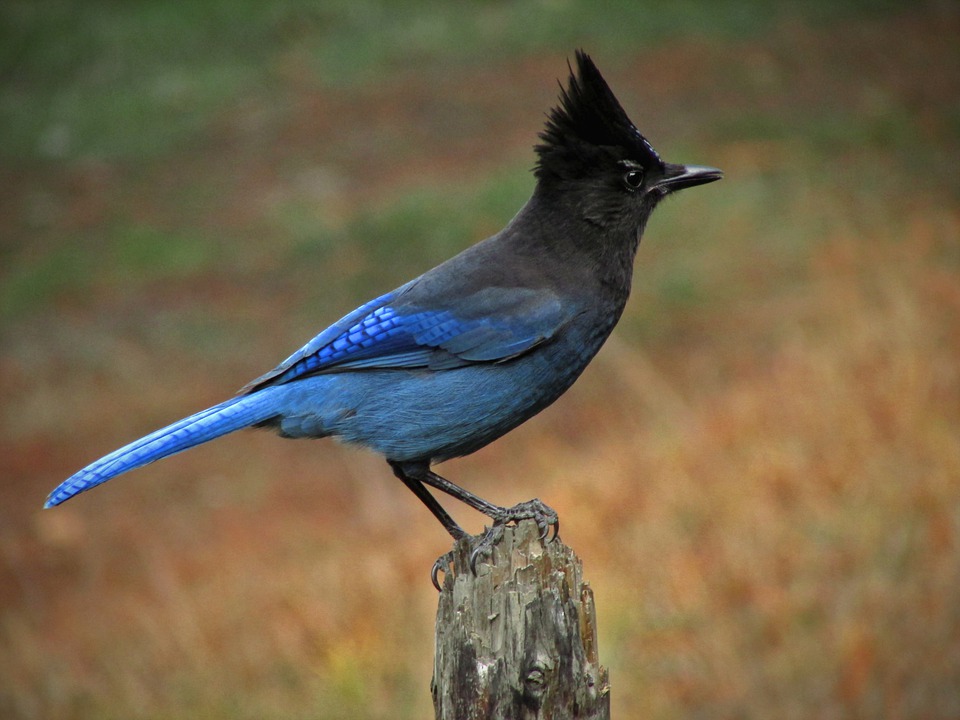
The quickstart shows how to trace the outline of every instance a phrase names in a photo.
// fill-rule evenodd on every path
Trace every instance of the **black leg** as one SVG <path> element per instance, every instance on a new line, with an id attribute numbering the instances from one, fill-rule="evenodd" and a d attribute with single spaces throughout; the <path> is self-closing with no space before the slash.
<path id="1" fill-rule="evenodd" d="M 422 478 L 422 482 L 444 492 L 490 518 L 494 519 L 503 514 L 505 508 L 498 506 L 487 501 L 431 471 L 427 470 Z"/>
<path id="2" fill-rule="evenodd" d="M 555 511 L 536 499 L 507 508 L 493 504 L 453 483 L 430 470 L 428 463 L 418 462 L 403 462 L 388 461 L 398 477 L 405 482 L 431 510 L 455 539 L 462 537 L 463 532 L 422 485 L 425 484 L 442 491 L 492 519 L 495 527 L 525 519 L 534 519 L 540 528 L 542 537 L 546 537 L 552 526 L 554 538 L 558 534 L 559 522 Z M 462 535 L 455 535 L 451 525 Z M 418 490 L 414 484 L 420 485 Z"/>
<path id="3" fill-rule="evenodd" d="M 444 509 L 424 485 L 428 485 L 446 493 L 492 519 L 494 524 L 478 537 L 471 553 L 469 563 L 472 572 L 476 573 L 476 563 L 481 556 L 489 554 L 502 535 L 506 524 L 527 519 L 533 519 L 540 529 L 541 538 L 546 538 L 552 526 L 554 539 L 559 535 L 559 520 L 556 512 L 537 499 L 521 503 L 509 508 L 495 505 L 466 490 L 431 471 L 428 464 L 423 462 L 400 462 L 387 460 L 395 474 L 428 508 L 456 541 L 467 535 Z M 431 572 L 431 579 L 437 590 L 441 590 L 438 578 L 440 572 L 447 573 L 453 558 L 452 551 L 437 559 Z"/>
<path id="4" fill-rule="evenodd" d="M 401 464 L 392 461 L 388 461 L 397 477 L 421 500 L 440 522 L 454 540 L 458 540 L 467 534 L 452 518 L 427 489 L 420 479 L 407 473 Z"/>
<path id="5" fill-rule="evenodd" d="M 401 464 L 392 461 L 388 461 L 396 475 L 430 510 L 452 537 L 456 541 L 467 535 L 444 509 L 423 484 L 420 479 L 413 477 L 406 472 Z M 431 581 L 437 591 L 441 591 L 439 576 L 440 572 L 448 573 L 453 560 L 453 555 L 452 551 L 439 557 L 435 562 L 431 570 Z"/>

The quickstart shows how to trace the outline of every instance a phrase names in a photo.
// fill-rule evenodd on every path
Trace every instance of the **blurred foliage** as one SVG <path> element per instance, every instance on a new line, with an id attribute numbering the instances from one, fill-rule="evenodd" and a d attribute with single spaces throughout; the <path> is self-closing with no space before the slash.
<path id="1" fill-rule="evenodd" d="M 121 3 L 104 0 L 9 0 L 0 6 L 0 126 L 5 129 L 0 158 L 142 158 L 164 153 L 205 129 L 209 116 L 243 93 L 267 94 L 292 71 L 309 70 L 308 82 L 331 84 L 370 82 L 399 67 L 409 72 L 435 72 L 438 66 L 475 64 L 548 49 L 568 53 L 579 46 L 616 54 L 688 36 L 732 38 L 764 33 L 793 18 L 826 22 L 866 12 L 898 8 L 894 0 L 759 2 L 752 0 L 685 1 L 670 3 L 630 0 L 606 3 L 601 10 L 591 3 L 571 0 L 496 0 L 485 2 L 422 0 L 387 2 L 383 0 L 282 0 L 266 3 L 253 0 L 205 0 L 188 4 L 174 0 L 143 0 Z"/>
<path id="2" fill-rule="evenodd" d="M 631 115 L 669 159 L 721 166 L 725 181 L 672 198 L 654 215 L 639 253 L 634 293 L 620 328 L 576 387 L 543 415 L 468 459 L 444 466 L 453 479 L 501 504 L 539 496 L 561 512 L 565 540 L 581 554 L 598 602 L 601 659 L 610 666 L 617 717 L 958 717 L 960 676 L 960 192 L 955 165 L 960 152 L 960 19 L 952 3 L 837 2 L 619 2 L 603 6 L 568 0 L 461 2 L 10 2 L 0 3 L 0 350 L 0 716 L 14 718 L 411 718 L 428 716 L 433 611 L 427 570 L 447 539 L 379 458 L 328 443 L 289 443 L 258 433 L 239 434 L 148 468 L 50 512 L 38 512 L 46 491 L 81 465 L 118 444 L 227 395 L 343 313 L 502 227 L 530 194 L 534 136 L 574 46 L 594 52 Z M 451 506 L 472 532 L 480 521 Z"/>

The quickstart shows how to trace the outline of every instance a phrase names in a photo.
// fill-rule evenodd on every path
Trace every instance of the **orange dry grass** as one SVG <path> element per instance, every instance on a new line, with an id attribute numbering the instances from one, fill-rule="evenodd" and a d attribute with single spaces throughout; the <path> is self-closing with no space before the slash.
<path id="1" fill-rule="evenodd" d="M 710 397 L 697 398 L 666 432 L 612 433 L 590 458 L 570 456 L 556 492 L 565 498 L 567 526 L 590 556 L 602 547 L 603 561 L 587 564 L 597 586 L 606 646 L 617 645 L 613 688 L 621 713 L 658 716 L 699 711 L 722 717 L 956 717 L 960 712 L 960 430 L 960 292 L 956 268 L 943 263 L 960 241 L 959 216 L 927 208 L 908 219 L 904 243 L 844 234 L 830 239 L 813 259 L 803 293 L 779 309 L 793 326 L 768 358 L 751 361 L 748 348 L 719 347 L 720 354 L 740 353 L 743 371 Z M 610 623 L 611 604 L 619 615 Z"/>
<path id="2" fill-rule="evenodd" d="M 761 333 L 772 316 L 790 320 L 766 352 L 740 342 L 721 312 L 714 317 L 718 334 L 650 361 L 624 340 L 612 342 L 576 393 L 535 423 L 471 460 L 449 467 L 452 476 L 502 503 L 540 493 L 560 510 L 565 539 L 582 554 L 598 597 L 602 657 L 611 667 L 616 715 L 664 717 L 698 713 L 721 717 L 952 717 L 960 712 L 960 441 L 960 291 L 950 254 L 960 237 L 960 217 L 925 207 L 906 217 L 903 242 L 842 231 L 822 244 L 792 292 L 735 320 Z M 5 594 L 20 597 L 3 615 L 0 675 L 6 717 L 162 717 L 186 713 L 211 717 L 423 717 L 429 713 L 428 685 L 435 597 L 425 573 L 445 544 L 440 531 L 375 458 L 327 446 L 289 445 L 252 433 L 197 453 L 191 464 L 143 471 L 168 477 L 133 479 L 52 513 L 37 513 L 32 534 L 3 537 L 9 568 Z M 712 364 L 736 369 L 727 377 L 682 383 L 678 380 Z M 488 478 L 526 478 L 506 488 Z M 194 478 L 174 479 L 187 466 Z"/>

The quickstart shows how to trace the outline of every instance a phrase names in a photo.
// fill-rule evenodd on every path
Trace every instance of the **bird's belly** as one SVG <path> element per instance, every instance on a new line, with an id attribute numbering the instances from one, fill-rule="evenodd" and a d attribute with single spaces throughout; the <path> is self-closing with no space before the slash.
<path id="1" fill-rule="evenodd" d="M 594 347 L 551 348 L 552 352 L 534 352 L 504 363 L 474 365 L 448 370 L 376 370 L 323 375 L 291 383 L 290 403 L 280 423 L 283 434 L 295 437 L 336 436 L 346 442 L 367 447 L 395 461 L 427 460 L 438 461 L 469 454 L 506 433 L 548 406 L 573 384 L 600 345 Z"/>

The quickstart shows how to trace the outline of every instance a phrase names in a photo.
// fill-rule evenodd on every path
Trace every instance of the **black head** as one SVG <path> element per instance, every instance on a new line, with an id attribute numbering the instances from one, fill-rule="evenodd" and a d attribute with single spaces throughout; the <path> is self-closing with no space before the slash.
<path id="1" fill-rule="evenodd" d="M 560 103 L 549 114 L 545 129 L 540 135 L 542 143 L 536 146 L 538 161 L 535 172 L 540 185 L 548 189 L 576 192 L 583 218 L 597 225 L 623 224 L 639 232 L 651 210 L 661 198 L 676 190 L 721 179 L 722 172 L 713 168 L 677 165 L 665 162 L 630 120 L 590 57 L 579 49 L 576 53 L 576 72 L 571 69 L 567 87 L 561 87 Z"/>

